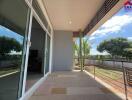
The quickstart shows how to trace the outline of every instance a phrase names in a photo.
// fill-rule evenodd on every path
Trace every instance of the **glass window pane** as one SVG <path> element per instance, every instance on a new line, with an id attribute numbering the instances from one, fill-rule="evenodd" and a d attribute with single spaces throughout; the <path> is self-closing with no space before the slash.
<path id="1" fill-rule="evenodd" d="M 44 57 L 45 51 L 44 53 L 45 49 L 45 41 L 46 33 L 34 17 L 32 21 L 31 37 L 30 42 L 31 40 L 31 45 L 29 51 L 28 63 L 27 72 L 26 88 L 26 91 L 30 89 L 40 78 L 44 76 L 44 62 L 45 64 L 44 59 L 45 59 Z"/>
<path id="2" fill-rule="evenodd" d="M 37 1 L 36 0 L 32 0 L 34 1 L 32 3 L 33 7 L 38 15 L 47 29 L 48 25 L 48 23 L 45 17 L 44 16 L 44 15 L 40 7 L 39 6 Z"/>
<path id="3" fill-rule="evenodd" d="M 24 63 L 22 60 L 24 47 L 25 35 L 27 34 L 25 34 L 27 22 L 28 9 L 26 5 L 25 4 L 24 0 L 0 0 L 0 100 L 17 100 L 18 96 L 18 91 L 22 89 L 19 88 L 20 81 L 20 75 L 22 67 L 22 63 Z M 20 85 L 22 86 L 22 84 Z"/>

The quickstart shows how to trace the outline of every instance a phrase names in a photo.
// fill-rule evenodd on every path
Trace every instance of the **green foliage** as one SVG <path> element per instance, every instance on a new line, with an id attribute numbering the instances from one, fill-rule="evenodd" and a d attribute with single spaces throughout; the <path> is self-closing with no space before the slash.
<path id="1" fill-rule="evenodd" d="M 125 49 L 130 48 L 131 48 L 131 42 L 124 38 L 113 38 L 115 39 L 106 40 L 99 44 L 99 47 L 98 45 L 97 50 L 100 52 L 104 52 L 105 51 L 112 55 L 113 56 L 127 57 L 128 56 L 130 52 Z"/>
<path id="2" fill-rule="evenodd" d="M 79 56 L 79 45 L 78 44 L 74 42 L 74 56 Z"/>
<path id="3" fill-rule="evenodd" d="M 90 51 L 90 46 L 88 42 L 88 40 L 84 39 L 83 38 L 82 47 L 82 55 L 85 57 L 89 55 Z"/>
<path id="4" fill-rule="evenodd" d="M 11 52 L 12 51 L 16 51 L 17 52 L 21 51 L 22 47 L 20 43 L 16 40 L 12 38 L 6 37 L 2 36 L 4 37 L 0 37 L 0 55 L 4 55 Z"/>
<path id="5" fill-rule="evenodd" d="M 123 55 L 124 56 L 129 59 L 130 57 L 132 60 L 132 46 L 131 48 L 127 48 L 123 51 L 125 51 Z"/>
<path id="6" fill-rule="evenodd" d="M 82 46 L 81 50 L 82 52 L 82 56 L 86 56 L 85 57 L 89 55 L 90 51 L 90 44 L 89 46 L 88 40 L 84 39 L 82 41 Z M 74 55 L 79 57 L 80 49 L 80 48 L 79 44 L 78 44 L 74 42 Z"/>

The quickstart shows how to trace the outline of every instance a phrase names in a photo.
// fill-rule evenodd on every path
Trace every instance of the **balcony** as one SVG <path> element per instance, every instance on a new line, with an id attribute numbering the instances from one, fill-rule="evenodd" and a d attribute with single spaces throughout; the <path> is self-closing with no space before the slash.
<path id="1" fill-rule="evenodd" d="M 91 35 L 103 24 L 115 14 L 120 9 L 124 6 L 124 0 L 66 0 L 12 0 L 14 1 L 7 0 L 3 0 L 0 4 L 0 22 L 0 86 L 0 100 L 75 100 L 73 99 L 80 100 L 119 100 L 126 99 L 124 93 L 126 93 L 124 86 L 123 76 L 122 78 L 123 85 L 123 91 L 115 91 L 111 88 L 111 84 L 110 84 L 97 75 L 96 71 L 108 70 L 95 65 L 90 65 L 86 66 L 84 71 L 73 71 L 74 49 L 73 51 L 74 41 L 78 38 L 80 38 L 80 44 L 81 44 L 81 39 Z M 80 66 L 84 65 L 81 60 Z M 125 19 L 129 19 L 129 15 L 128 17 Z M 80 57 L 82 59 L 82 53 Z M 121 71 L 121 77 L 123 75 Z M 82 46 L 80 45 L 80 49 Z"/>
<path id="2" fill-rule="evenodd" d="M 105 86 L 101 84 L 93 78 L 86 72 L 83 72 L 76 71 L 72 72 L 55 72 L 49 75 L 47 79 L 40 86 L 34 93 L 29 100 L 121 100 L 123 99 L 117 96 L 117 95 L 107 88 L 107 85 Z"/>

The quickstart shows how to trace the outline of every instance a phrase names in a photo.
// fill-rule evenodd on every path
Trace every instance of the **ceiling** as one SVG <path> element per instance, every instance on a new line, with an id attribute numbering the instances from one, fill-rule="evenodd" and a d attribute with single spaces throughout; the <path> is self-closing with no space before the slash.
<path id="1" fill-rule="evenodd" d="M 47 11 L 48 15 L 53 26 L 54 30 L 61 30 L 74 31 L 78 31 L 80 29 L 82 29 L 82 31 L 95 15 L 96 13 L 102 5 L 103 4 L 105 0 L 43 0 L 43 2 Z"/>

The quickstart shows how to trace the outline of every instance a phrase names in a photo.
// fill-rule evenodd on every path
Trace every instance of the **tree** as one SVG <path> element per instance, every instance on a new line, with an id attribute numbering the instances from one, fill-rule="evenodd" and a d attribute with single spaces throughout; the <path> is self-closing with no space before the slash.
<path id="1" fill-rule="evenodd" d="M 1 38 L 0 36 L 0 55 L 4 55 L 11 52 L 12 51 L 17 51 L 17 52 L 21 51 L 22 46 L 21 45 L 18 41 L 12 38 L 2 36 Z"/>
<path id="2" fill-rule="evenodd" d="M 79 61 L 79 46 L 75 41 L 74 44 L 74 56 L 78 58 L 78 63 Z"/>
<path id="3" fill-rule="evenodd" d="M 115 39 L 106 40 L 99 44 L 99 47 L 98 45 L 97 50 L 100 52 L 104 52 L 105 51 L 112 55 L 112 57 L 116 57 L 116 56 L 120 57 L 124 57 L 125 56 L 126 58 L 126 52 L 128 54 L 126 51 L 126 49 L 131 47 L 131 44 L 127 39 L 123 38 L 113 38 Z"/>
<path id="4" fill-rule="evenodd" d="M 75 41 L 74 44 L 74 56 L 76 57 L 77 56 L 78 58 L 79 54 L 79 47 L 77 43 Z"/>
<path id="5" fill-rule="evenodd" d="M 88 42 L 88 40 L 84 39 L 83 38 L 82 47 L 82 54 L 84 58 L 88 56 L 90 52 L 90 46 Z"/>
<path id="6" fill-rule="evenodd" d="M 82 63 L 84 67 L 85 60 L 86 56 L 87 58 L 90 52 L 90 46 L 87 39 L 82 39 L 81 45 L 81 49 L 80 46 L 80 45 L 74 42 L 74 55 L 78 57 L 78 62 L 81 62 L 80 60 L 82 59 Z M 80 59 L 80 52 L 82 54 L 82 58 Z"/>
<path id="7" fill-rule="evenodd" d="M 127 60 L 132 59 L 132 48 L 127 48 L 123 51 L 125 51 L 123 55 L 124 56 L 125 56 Z"/>
<path id="8" fill-rule="evenodd" d="M 83 39 L 82 42 L 82 50 L 83 62 L 83 68 L 85 63 L 85 58 L 88 57 L 88 56 L 90 52 L 90 46 L 87 39 Z"/>

